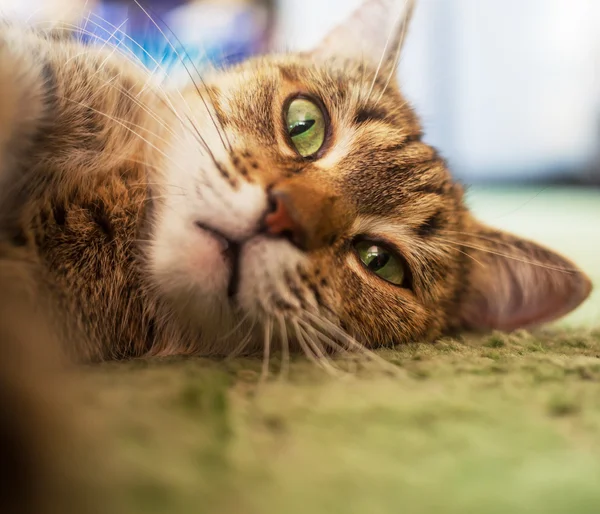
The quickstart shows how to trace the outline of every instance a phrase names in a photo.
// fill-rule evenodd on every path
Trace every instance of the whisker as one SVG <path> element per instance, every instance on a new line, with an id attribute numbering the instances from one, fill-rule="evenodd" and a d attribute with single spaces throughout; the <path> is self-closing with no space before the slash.
<path id="1" fill-rule="evenodd" d="M 508 254 L 491 250 L 487 248 L 463 242 L 458 242 L 442 238 L 438 238 L 440 240 L 459 247 L 469 248 L 493 255 L 495 255 L 519 262 L 554 271 L 565 273 L 578 273 L 580 270 L 574 269 L 557 267 L 534 261 L 529 259 L 523 258 Z"/>
<path id="2" fill-rule="evenodd" d="M 282 351 L 281 363 L 280 376 L 279 374 L 280 379 L 285 379 L 289 376 L 290 358 L 289 340 L 287 330 L 287 328 L 284 317 L 279 313 L 277 316 L 280 332 Z"/>
<path id="3" fill-rule="evenodd" d="M 119 120 L 103 112 L 93 108 L 78 101 L 65 97 L 61 97 L 68 101 L 72 102 L 81 106 L 89 109 L 97 113 L 110 119 L 135 135 L 169 161 L 177 167 L 181 172 L 186 173 L 186 171 L 182 168 L 170 157 L 147 139 L 127 126 L 126 124 Z"/>
<path id="4" fill-rule="evenodd" d="M 168 131 L 171 135 L 179 141 L 183 143 L 183 138 L 166 123 L 164 119 L 160 118 L 158 114 L 140 101 L 139 99 L 139 95 L 134 96 L 122 86 L 113 84 L 112 81 L 106 81 L 105 86 L 108 85 L 114 88 L 129 99 L 136 105 L 142 109 L 145 112 L 163 128 Z M 117 79 L 116 75 L 112 80 Z M 158 96 L 157 92 L 153 93 Z"/>
<path id="5" fill-rule="evenodd" d="M 312 320 L 314 324 L 319 326 L 322 329 L 332 335 L 336 335 L 346 343 L 348 348 L 355 350 L 370 360 L 380 365 L 383 369 L 396 375 L 400 374 L 399 369 L 372 351 L 366 348 L 354 339 L 354 338 L 326 319 L 306 311 L 304 315 Z M 299 320 L 300 323 L 308 323 L 301 320 Z"/>
<path id="6" fill-rule="evenodd" d="M 272 334 L 273 322 L 271 318 L 268 318 L 264 326 L 264 338 L 263 355 L 263 359 L 261 375 L 261 383 L 267 380 L 269 374 L 270 354 L 272 338 Z"/>
<path id="7" fill-rule="evenodd" d="M 391 42 L 394 34 L 395 26 L 393 26 L 389 33 L 380 59 L 367 96 L 367 102 L 371 98 L 377 79 L 383 67 L 388 49 Z"/>
<path id="8" fill-rule="evenodd" d="M 404 0 L 407 4 L 403 13 L 401 13 L 402 23 L 401 33 L 392 65 L 392 68 L 381 93 L 375 103 L 376 107 L 383 97 L 388 88 L 391 81 L 398 69 L 399 62 L 401 53 L 408 30 L 408 27 L 414 11 L 415 5 L 415 0 Z"/>
<path id="9" fill-rule="evenodd" d="M 218 338 L 218 341 L 222 341 L 229 338 L 230 337 L 238 331 L 249 317 L 249 313 L 246 313 L 239 322 L 235 325 L 233 329 L 232 329 L 224 335 Z"/>
<path id="10" fill-rule="evenodd" d="M 99 111 L 95 111 L 101 114 L 103 114 L 114 122 L 130 125 L 130 126 L 145 132 L 150 136 L 152 136 L 158 140 L 170 146 L 170 142 L 152 131 L 146 127 L 122 118 L 118 118 L 110 115 L 106 113 L 102 113 Z M 95 109 L 85 104 L 85 107 L 93 110 Z M 75 101 L 65 97 L 61 97 L 70 101 Z"/>
<path id="11" fill-rule="evenodd" d="M 171 112 L 175 115 L 182 124 L 189 132 L 208 153 L 215 164 L 218 164 L 207 142 L 202 136 L 197 128 L 195 118 L 189 115 L 186 115 L 188 122 L 192 126 L 193 131 L 185 124 L 183 119 L 177 112 L 174 106 L 166 96 L 167 106 Z M 130 40 L 149 56 L 152 61 L 156 64 L 156 68 L 162 69 L 163 73 L 167 74 L 158 61 L 151 56 L 142 46 L 125 33 L 122 34 Z M 176 91 L 179 95 L 186 105 L 188 111 L 193 112 L 187 101 L 183 96 L 181 92 L 176 87 Z M 159 85 L 159 89 L 166 95 L 166 93 Z M 163 97 L 158 97 L 160 101 L 164 101 Z M 104 30 L 107 30 L 99 25 L 95 24 Z M 176 133 L 171 129 L 169 129 L 174 134 Z"/>
<path id="12" fill-rule="evenodd" d="M 114 32 L 109 36 L 100 48 L 100 50 L 104 49 L 110 42 L 111 39 L 114 38 L 117 33 L 123 33 L 123 31 L 121 30 L 124 25 L 126 25 L 129 20 L 127 17 L 120 25 L 116 27 Z M 115 46 L 115 48 L 120 46 L 124 40 L 120 40 Z"/>
<path id="13" fill-rule="evenodd" d="M 143 52 L 155 65 L 159 67 L 164 74 L 168 77 L 168 73 L 154 57 L 141 45 L 130 36 L 124 32 L 120 31 L 123 36 Z M 174 89 L 185 105 L 188 111 L 193 114 L 193 110 L 180 90 L 175 87 Z M 161 91 L 165 94 L 165 98 L 173 112 L 177 114 L 177 110 L 170 100 L 166 92 L 161 86 L 158 86 Z M 92 16 L 96 17 L 109 26 L 115 28 L 115 26 L 106 20 L 92 12 Z M 109 34 L 108 30 L 97 23 L 92 21 L 92 24 Z M 131 51 L 131 52 L 143 67 L 145 67 L 139 58 Z M 182 119 L 178 115 L 178 118 L 185 127 L 185 125 Z"/>
<path id="14" fill-rule="evenodd" d="M 194 115 L 186 115 L 187 124 L 183 119 L 175 107 L 162 87 L 158 86 L 158 89 L 165 95 L 164 98 L 155 93 L 158 98 L 161 102 L 166 103 L 168 108 L 180 122 L 185 129 L 191 134 L 208 154 L 215 165 L 220 166 L 207 142 L 198 129 Z M 109 40 L 117 33 L 121 34 L 139 48 L 145 54 L 168 76 L 160 64 L 151 54 L 132 38 L 117 27 L 92 12 L 92 15 L 115 29 L 112 33 L 91 19 L 90 22 L 101 30 L 110 35 Z M 176 92 L 183 101 L 187 109 L 191 114 L 193 112 L 189 104 L 179 89 L 175 88 Z M 165 126 L 159 118 L 157 123 L 159 123 L 177 137 L 174 131 L 170 128 Z M 139 58 L 130 49 L 130 52 L 139 63 L 143 66 Z M 89 33 L 91 36 L 101 40 L 97 35 Z M 210 115 L 212 120 L 212 113 L 209 112 L 209 117 Z M 142 8 L 146 15 L 149 14 Z M 160 31 L 165 37 L 164 32 Z M 146 107 L 140 106 L 144 109 Z M 152 116 L 154 114 L 148 113 Z M 154 24 L 156 23 L 151 19 Z M 160 30 L 160 27 L 156 27 Z"/>
<path id="15" fill-rule="evenodd" d="M 239 356 L 243 352 L 250 342 L 252 338 L 255 326 L 256 326 L 256 321 L 254 320 L 247 333 L 241 340 L 239 344 L 233 349 L 227 357 L 226 360 L 229 361 Z"/>
<path id="16" fill-rule="evenodd" d="M 144 104 L 138 99 L 140 94 L 134 96 L 122 86 L 113 84 L 113 81 L 119 77 L 116 75 L 111 79 L 106 81 L 105 85 L 109 85 L 126 96 L 148 114 L 164 128 L 180 141 L 182 141 L 181 137 L 168 125 L 159 117 L 157 113 Z M 68 30 L 74 32 L 81 33 L 98 41 L 106 43 L 106 41 L 98 35 L 81 28 L 73 25 L 65 24 L 64 30 Z M 129 50 L 129 54 L 124 53 L 121 46 L 122 41 L 114 47 L 127 59 L 131 57 L 138 60 L 133 64 L 140 64 L 143 68 L 143 64 L 139 59 L 129 48 L 125 47 L 126 50 Z M 163 104 L 169 102 L 164 97 L 159 95 L 158 91 L 151 91 Z M 169 109 L 183 125 L 183 120 L 173 107 Z M 69 58 L 67 62 L 82 55 L 85 55 L 85 51 Z M 108 31 L 99 25 L 92 21 L 91 23 L 108 32 Z M 166 95 L 166 93 L 162 87 L 158 86 L 159 90 Z"/>
<path id="17" fill-rule="evenodd" d="M 34 9 L 30 15 L 26 18 L 25 23 L 25 24 L 29 25 L 32 19 L 40 12 L 42 8 L 41 7 L 37 7 L 39 8 Z"/>
<path id="18" fill-rule="evenodd" d="M 477 259 L 472 255 L 471 255 L 463 250 L 459 249 L 459 245 L 448 244 L 447 241 L 444 246 L 444 248 L 448 248 L 449 247 L 454 249 L 454 250 L 470 259 L 480 266 L 485 267 L 484 263 L 483 263 Z"/>
<path id="19" fill-rule="evenodd" d="M 158 24 L 148 12 L 140 3 L 138 0 L 133 0 L 135 4 L 139 7 L 161 34 L 167 43 L 179 59 L 186 70 L 195 88 L 200 96 L 214 125 L 225 149 L 227 150 L 227 147 L 224 141 L 220 130 L 215 121 L 211 111 L 208 106 L 203 96 L 202 96 L 196 83 L 184 60 L 175 47 Z"/>
<path id="20" fill-rule="evenodd" d="M 502 245 L 508 248 L 517 248 L 515 244 L 500 239 L 482 235 L 482 234 L 473 233 L 461 231 L 456 231 L 443 229 L 439 231 L 447 234 L 452 235 L 452 234 L 465 236 L 471 238 L 481 239 L 482 240 L 491 242 L 495 244 Z"/>
<path id="21" fill-rule="evenodd" d="M 314 338 L 315 332 L 314 327 L 304 327 L 307 329 L 305 331 L 299 323 L 298 328 L 302 333 L 305 337 L 305 343 L 310 346 L 312 350 L 317 357 L 320 365 L 330 374 L 334 376 L 339 377 L 342 372 L 337 367 L 330 362 L 323 349 L 319 342 L 314 340 L 315 339 L 311 340 L 308 331 L 312 332 Z"/>
<path id="22" fill-rule="evenodd" d="M 231 153 L 233 152 L 233 148 L 229 139 L 226 131 L 221 121 L 219 119 L 220 130 L 213 115 L 205 99 L 193 78 L 187 69 L 184 60 L 183 61 L 179 55 L 177 55 L 180 59 L 182 64 L 188 73 L 193 85 L 202 101 L 206 110 L 209 115 L 223 145 L 223 147 Z M 158 16 L 157 16 L 175 39 L 184 53 L 194 70 L 204 88 L 207 90 L 207 86 L 200 72 L 181 41 L 172 29 Z M 167 38 L 167 42 L 173 49 L 173 47 Z M 223 139 L 223 137 L 227 140 L 227 145 Z M 155 25 L 157 24 L 153 21 Z"/>
<path id="23" fill-rule="evenodd" d="M 200 132 L 196 125 L 188 115 L 188 120 L 192 128 L 196 134 L 196 137 L 199 143 L 202 144 L 217 167 L 218 163 L 214 154 L 210 148 L 208 144 Z"/>
<path id="24" fill-rule="evenodd" d="M 82 11 L 84 12 L 88 11 L 87 12 L 86 20 L 82 28 L 83 30 L 87 30 L 87 26 L 89 22 L 89 19 L 91 14 L 91 10 L 88 10 L 87 7 L 89 3 L 89 0 L 86 0 Z M 82 41 L 82 37 L 79 41 L 81 42 Z"/>
<path id="25" fill-rule="evenodd" d="M 315 365 L 321 367 L 321 364 L 314 354 L 310 347 L 307 344 L 301 331 L 298 319 L 294 319 L 296 320 L 292 320 L 292 326 L 294 330 L 296 335 L 296 339 L 307 358 Z"/>

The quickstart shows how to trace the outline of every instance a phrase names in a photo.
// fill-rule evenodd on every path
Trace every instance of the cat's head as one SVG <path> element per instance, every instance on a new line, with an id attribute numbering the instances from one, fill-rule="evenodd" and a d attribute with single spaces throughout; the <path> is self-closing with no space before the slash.
<path id="1" fill-rule="evenodd" d="M 231 330 L 233 321 L 242 319 L 277 332 L 292 330 L 301 345 L 319 340 L 312 328 L 332 335 L 344 330 L 368 347 L 431 338 L 454 329 L 512 330 L 553 320 L 576 308 L 590 293 L 591 283 L 571 262 L 536 244 L 482 225 L 465 208 L 462 187 L 453 180 L 441 156 L 423 141 L 419 121 L 400 91 L 396 78 L 397 63 L 413 9 L 413 1 L 368 0 L 346 23 L 336 29 L 312 53 L 259 57 L 236 67 L 211 74 L 181 95 L 173 94 L 171 108 L 179 118 L 164 133 L 170 144 L 162 148 L 163 165 L 156 177 L 153 240 L 149 255 L 150 269 L 161 290 L 215 339 Z"/>

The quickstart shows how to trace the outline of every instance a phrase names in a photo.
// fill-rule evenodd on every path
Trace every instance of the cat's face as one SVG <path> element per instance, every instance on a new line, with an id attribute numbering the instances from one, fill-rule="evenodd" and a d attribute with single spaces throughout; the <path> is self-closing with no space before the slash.
<path id="1" fill-rule="evenodd" d="M 149 266 L 161 290 L 213 339 L 229 332 L 236 321 L 288 332 L 302 345 L 319 342 L 313 327 L 332 336 L 340 328 L 370 346 L 435 337 L 447 330 L 464 327 L 511 329 L 552 319 L 576 307 L 589 293 L 589 281 L 566 260 L 533 244 L 483 227 L 473 219 L 463 204 L 461 187 L 454 182 L 438 153 L 423 142 L 419 122 L 400 92 L 394 74 L 412 7 L 407 5 L 403 17 L 390 15 L 392 2 L 374 0 L 366 3 L 346 25 L 336 30 L 319 49 L 310 54 L 256 59 L 215 75 L 171 100 L 179 118 L 166 132 L 163 165 L 156 177 L 153 241 L 149 256 Z M 356 43 L 357 34 L 363 33 L 368 45 Z"/>

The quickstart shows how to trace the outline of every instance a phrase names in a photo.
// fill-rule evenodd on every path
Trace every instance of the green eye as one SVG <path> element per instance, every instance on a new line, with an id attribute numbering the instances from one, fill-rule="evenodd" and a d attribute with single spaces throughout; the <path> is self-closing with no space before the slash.
<path id="1" fill-rule="evenodd" d="M 326 130 L 326 125 L 325 116 L 321 108 L 315 102 L 305 98 L 295 98 L 289 105 L 286 117 L 287 129 L 290 137 L 295 148 L 302 157 L 310 157 L 316 154 L 321 148 L 325 142 Z"/>
<path id="2" fill-rule="evenodd" d="M 404 264 L 400 258 L 386 248 L 369 241 L 360 241 L 354 245 L 360 259 L 367 269 L 379 276 L 381 278 L 395 285 L 401 286 L 405 281 L 406 274 Z"/>

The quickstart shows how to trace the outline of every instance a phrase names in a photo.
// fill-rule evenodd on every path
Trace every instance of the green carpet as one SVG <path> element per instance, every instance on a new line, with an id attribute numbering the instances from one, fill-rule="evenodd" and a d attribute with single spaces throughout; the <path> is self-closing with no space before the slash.
<path id="1" fill-rule="evenodd" d="M 391 367 L 347 358 L 338 364 L 351 372 L 343 378 L 334 378 L 299 358 L 292 364 L 289 379 L 258 383 L 260 362 L 247 360 L 222 363 L 199 360 L 176 360 L 112 364 L 87 369 L 82 394 L 93 418 L 109 436 L 103 451 L 111 463 L 101 478 L 128 513 L 352 514 L 407 513 L 600 513 L 600 297 L 597 292 L 585 307 L 559 324 L 537 332 L 440 341 L 435 345 L 414 345 L 381 353 Z M 600 192 L 557 190 L 499 190 L 472 189 L 469 199 L 485 220 L 529 236 L 563 251 L 582 266 L 600 287 L 599 245 Z"/>

